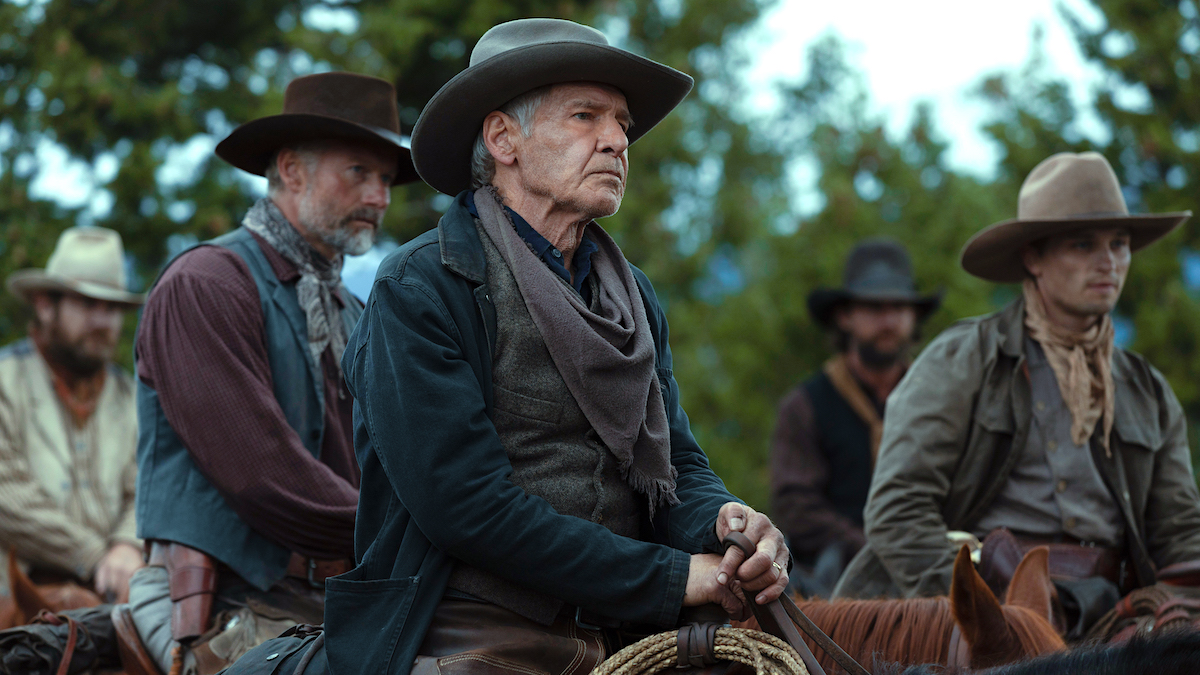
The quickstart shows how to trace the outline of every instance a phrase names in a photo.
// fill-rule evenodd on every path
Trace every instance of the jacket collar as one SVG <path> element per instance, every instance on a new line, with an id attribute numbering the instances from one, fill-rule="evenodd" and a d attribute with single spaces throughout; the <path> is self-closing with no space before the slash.
<path id="1" fill-rule="evenodd" d="M 463 191 L 456 197 L 448 210 L 439 222 L 438 233 L 442 262 L 446 268 L 472 282 L 482 285 L 486 280 L 486 264 L 482 246 L 475 227 L 475 220 L 466 206 L 466 198 L 470 191 Z"/>
<path id="2" fill-rule="evenodd" d="M 1024 297 L 1018 297 L 999 312 L 997 318 L 997 343 L 1000 350 L 1007 355 L 1014 358 L 1022 356 L 1024 352 Z"/>

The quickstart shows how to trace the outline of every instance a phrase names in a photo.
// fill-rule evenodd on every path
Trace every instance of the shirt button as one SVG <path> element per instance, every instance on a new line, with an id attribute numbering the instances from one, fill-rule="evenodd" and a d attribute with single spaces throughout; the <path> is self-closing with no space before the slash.
<path id="1" fill-rule="evenodd" d="M 1043 411 L 1045 410 L 1045 406 L 1044 402 L 1040 401 L 1039 401 L 1034 405 L 1036 405 L 1036 409 L 1039 411 Z"/>
<path id="2" fill-rule="evenodd" d="M 1058 493 L 1064 493 L 1067 488 L 1067 481 L 1063 480 L 1059 480 L 1057 484 L 1056 489 Z"/>
<path id="3" fill-rule="evenodd" d="M 1071 517 L 1066 520 L 1065 525 L 1067 529 L 1072 529 L 1076 527 L 1077 523 L 1077 519 L 1075 517 Z"/>
<path id="4" fill-rule="evenodd" d="M 1050 441 L 1047 443 L 1047 447 L 1049 451 L 1055 451 L 1057 448 L 1057 443 L 1054 441 Z"/>

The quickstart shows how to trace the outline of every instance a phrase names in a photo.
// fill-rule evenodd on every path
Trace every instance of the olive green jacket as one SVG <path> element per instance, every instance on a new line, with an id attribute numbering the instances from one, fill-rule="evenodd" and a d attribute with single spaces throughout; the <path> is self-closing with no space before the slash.
<path id="1" fill-rule="evenodd" d="M 947 530 L 972 530 L 1000 492 L 1018 460 L 1031 425 L 1030 387 L 1024 355 L 1024 301 L 1020 298 L 995 314 L 961 321 L 945 331 L 926 348 L 888 400 L 883 437 L 864 515 L 867 544 L 852 561 L 834 591 L 835 597 L 909 597 L 948 594 L 955 549 L 945 541 Z M 1142 357 L 1124 350 L 1113 350 L 1113 377 L 1116 390 L 1111 459 L 1093 442 L 1093 458 L 1123 516 L 1130 556 L 1138 585 L 1152 584 L 1156 567 L 1200 558 L 1200 497 L 1192 470 L 1182 409 L 1165 378 Z"/>

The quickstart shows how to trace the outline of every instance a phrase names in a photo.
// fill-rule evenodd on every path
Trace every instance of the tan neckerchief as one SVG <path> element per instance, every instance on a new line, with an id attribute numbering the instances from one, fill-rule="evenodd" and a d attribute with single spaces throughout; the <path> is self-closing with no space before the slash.
<path id="1" fill-rule="evenodd" d="M 882 436 L 883 423 L 874 404 L 850 371 L 843 354 L 839 354 L 826 362 L 823 369 L 836 390 L 860 419 L 868 426 L 872 464 L 874 466 Z"/>
<path id="2" fill-rule="evenodd" d="M 1064 329 L 1050 322 L 1035 282 L 1027 278 L 1023 287 L 1025 302 L 1025 325 L 1031 337 L 1042 345 L 1047 361 L 1055 375 L 1063 399 L 1072 417 L 1071 435 L 1076 445 L 1084 445 L 1095 429 L 1098 421 L 1103 420 L 1101 442 L 1107 456 L 1111 458 L 1110 439 L 1115 407 L 1115 393 L 1112 375 L 1112 360 L 1114 329 L 1110 314 L 1106 314 L 1090 329 L 1081 333 Z"/>

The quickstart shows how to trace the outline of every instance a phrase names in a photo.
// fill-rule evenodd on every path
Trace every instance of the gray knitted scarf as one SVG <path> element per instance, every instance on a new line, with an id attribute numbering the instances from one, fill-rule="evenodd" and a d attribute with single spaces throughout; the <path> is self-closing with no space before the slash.
<path id="1" fill-rule="evenodd" d="M 316 364 L 320 367 L 321 355 L 327 346 L 331 348 L 335 363 L 340 364 L 347 338 L 339 304 L 336 295 L 341 284 L 342 255 L 338 255 L 332 261 L 325 258 L 312 247 L 269 198 L 261 198 L 246 214 L 243 224 L 248 230 L 261 237 L 287 260 L 296 266 L 300 274 L 296 287 L 298 302 L 305 314 L 310 352 Z"/>
<path id="2" fill-rule="evenodd" d="M 587 225 L 585 233 L 599 247 L 592 257 L 592 272 L 598 280 L 598 311 L 594 314 L 575 290 L 539 261 L 517 233 L 493 186 L 476 191 L 475 202 L 483 228 L 512 272 L 523 299 L 558 370 L 586 418 L 616 459 L 623 477 L 634 490 L 647 496 L 651 518 L 658 507 L 680 503 L 675 493 L 677 471 L 670 461 L 669 426 L 655 366 L 655 348 L 642 298 L 632 272 L 619 247 L 595 221 Z"/>

